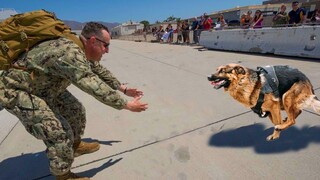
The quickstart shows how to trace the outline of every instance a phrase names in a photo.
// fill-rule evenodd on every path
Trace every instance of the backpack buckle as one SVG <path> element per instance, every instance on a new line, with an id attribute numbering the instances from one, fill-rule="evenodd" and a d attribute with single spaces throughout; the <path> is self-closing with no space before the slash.
<path id="1" fill-rule="evenodd" d="M 9 46 L 2 40 L 0 40 L 0 45 L 3 51 L 7 53 L 9 50 Z"/>
<path id="2" fill-rule="evenodd" d="M 28 38 L 27 34 L 23 31 L 20 32 L 20 37 L 22 41 L 28 40 L 26 39 Z"/>

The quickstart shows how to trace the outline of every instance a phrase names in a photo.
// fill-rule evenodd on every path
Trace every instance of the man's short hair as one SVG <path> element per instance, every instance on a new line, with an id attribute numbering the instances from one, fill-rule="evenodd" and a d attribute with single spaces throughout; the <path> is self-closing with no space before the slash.
<path id="1" fill-rule="evenodd" d="M 297 1 L 296 1 L 292 2 L 292 5 L 296 4 L 295 5 L 300 3 Z"/>
<path id="2" fill-rule="evenodd" d="M 87 38 L 88 38 L 94 35 L 101 37 L 102 37 L 102 30 L 106 30 L 109 34 L 109 31 L 107 27 L 100 23 L 94 22 L 90 22 L 86 23 L 86 24 L 82 30 L 81 35 L 82 35 Z"/>

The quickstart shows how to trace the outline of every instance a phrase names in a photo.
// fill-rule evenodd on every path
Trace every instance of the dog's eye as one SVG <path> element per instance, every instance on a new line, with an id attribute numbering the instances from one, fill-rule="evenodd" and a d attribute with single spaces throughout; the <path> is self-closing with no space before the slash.
<path id="1" fill-rule="evenodd" d="M 232 70 L 234 69 L 229 69 L 231 70 L 226 71 L 226 73 L 232 73 Z"/>

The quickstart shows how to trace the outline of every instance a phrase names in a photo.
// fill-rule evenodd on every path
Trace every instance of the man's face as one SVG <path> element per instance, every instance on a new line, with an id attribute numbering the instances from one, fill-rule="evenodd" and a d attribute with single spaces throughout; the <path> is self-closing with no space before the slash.
<path id="1" fill-rule="evenodd" d="M 293 2 L 292 7 L 293 10 L 297 10 L 299 8 L 298 5 L 300 4 L 296 3 L 294 3 Z"/>
<path id="2" fill-rule="evenodd" d="M 87 42 L 90 49 L 90 54 L 87 58 L 92 61 L 100 61 L 104 53 L 108 53 L 109 51 L 110 40 L 110 36 L 108 32 L 106 30 L 102 30 L 102 35 L 101 37 L 97 36 L 91 36 L 88 40 L 88 42 Z"/>

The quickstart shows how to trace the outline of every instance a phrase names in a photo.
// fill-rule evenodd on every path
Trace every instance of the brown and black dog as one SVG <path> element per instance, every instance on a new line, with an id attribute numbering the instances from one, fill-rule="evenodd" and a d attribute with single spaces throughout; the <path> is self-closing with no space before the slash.
<path id="1" fill-rule="evenodd" d="M 261 101 L 260 108 L 262 114 L 267 114 L 273 124 L 275 125 L 273 134 L 267 137 L 267 141 L 278 139 L 280 136 L 280 132 L 295 124 L 295 120 L 304 108 L 311 108 L 318 113 L 320 113 L 320 102 L 314 93 L 313 87 L 308 78 L 303 73 L 296 69 L 286 66 L 272 66 L 275 77 L 277 80 L 277 87 L 276 91 L 265 91 L 265 85 L 268 84 L 268 79 L 266 74 L 259 71 L 244 67 L 238 64 L 229 64 L 224 66 L 220 66 L 215 73 L 209 76 L 208 79 L 216 90 L 224 87 L 225 91 L 229 91 L 231 96 L 245 106 L 254 109 L 259 101 L 259 96 L 263 97 Z M 285 110 L 288 118 L 282 119 L 281 114 L 281 110 Z M 266 93 L 259 93 L 263 91 Z"/>

